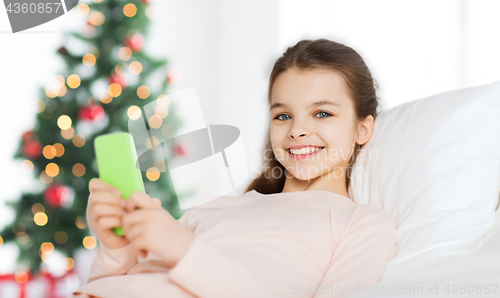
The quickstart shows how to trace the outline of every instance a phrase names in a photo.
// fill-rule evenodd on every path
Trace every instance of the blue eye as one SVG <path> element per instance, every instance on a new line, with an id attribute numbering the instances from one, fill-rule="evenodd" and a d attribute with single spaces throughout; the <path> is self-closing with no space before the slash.
<path id="1" fill-rule="evenodd" d="M 315 115 L 317 115 L 321 113 L 328 115 L 329 116 L 322 117 L 318 117 L 321 118 L 326 118 L 331 116 L 333 115 L 329 113 L 324 111 L 320 111 L 322 112 L 319 112 Z"/>
<path id="2" fill-rule="evenodd" d="M 316 115 L 321 114 L 325 116 L 323 117 L 317 117 L 320 118 L 326 118 L 332 116 L 333 116 L 333 115 L 329 113 L 324 111 L 321 111 L 316 114 Z M 282 120 L 286 120 L 288 119 L 283 119 L 279 117 L 283 115 L 288 116 L 290 116 L 286 114 L 281 114 L 277 115 L 274 119 Z"/>
<path id="3" fill-rule="evenodd" d="M 279 118 L 281 115 L 289 116 L 285 114 L 280 114 L 278 115 L 273 119 L 284 120 Z"/>

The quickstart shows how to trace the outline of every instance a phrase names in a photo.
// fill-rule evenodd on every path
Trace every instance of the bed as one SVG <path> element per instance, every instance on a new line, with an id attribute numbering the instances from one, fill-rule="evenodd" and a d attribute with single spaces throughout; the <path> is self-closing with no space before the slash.
<path id="1" fill-rule="evenodd" d="M 355 162 L 351 178 L 349 193 L 356 203 L 377 205 L 393 218 L 397 228 L 398 238 L 398 250 L 395 257 L 389 262 L 378 285 L 367 288 L 362 285 L 350 293 L 355 297 L 500 297 L 500 172 L 500 81 L 489 84 L 450 91 L 408 102 L 380 113 L 376 119 L 372 138 L 364 146 Z"/>

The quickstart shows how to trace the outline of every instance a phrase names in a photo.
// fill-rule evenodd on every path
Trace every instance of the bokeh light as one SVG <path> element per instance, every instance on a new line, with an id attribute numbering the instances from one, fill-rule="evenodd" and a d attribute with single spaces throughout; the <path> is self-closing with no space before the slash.
<path id="1" fill-rule="evenodd" d="M 89 53 L 85 55 L 82 60 L 83 64 L 88 67 L 92 67 L 96 62 L 96 56 L 95 58 L 94 54 Z"/>
<path id="2" fill-rule="evenodd" d="M 137 94 L 139 98 L 144 99 L 148 98 L 150 95 L 150 88 L 145 85 L 140 85 L 137 90 Z"/>
<path id="3" fill-rule="evenodd" d="M 50 163 L 46 165 L 45 172 L 46 172 L 48 176 L 53 177 L 57 176 L 59 173 L 59 166 L 57 164 L 53 163 Z"/>
<path id="4" fill-rule="evenodd" d="M 35 214 L 38 212 L 45 212 L 45 209 L 43 205 L 39 203 L 35 203 L 32 207 L 32 213 Z"/>
<path id="5" fill-rule="evenodd" d="M 58 118 L 57 123 L 60 129 L 65 130 L 70 128 L 72 124 L 72 121 L 70 117 L 66 115 L 62 115 Z"/>
<path id="6" fill-rule="evenodd" d="M 156 16 L 156 15 L 152 7 L 153 6 L 150 6 L 146 8 L 145 12 L 146 16 L 150 19 L 154 19 Z"/>
<path id="7" fill-rule="evenodd" d="M 75 263 L 73 259 L 69 257 L 65 258 L 64 257 L 65 266 L 66 270 L 70 270 L 74 268 Z"/>
<path id="8" fill-rule="evenodd" d="M 130 63 L 129 68 L 130 73 L 134 75 L 139 75 L 142 71 L 143 68 L 141 63 L 137 61 L 133 61 L 135 62 Z"/>
<path id="9" fill-rule="evenodd" d="M 79 4 L 76 8 L 76 12 L 78 16 L 82 17 L 86 17 L 89 13 L 89 6 L 86 4 Z"/>
<path id="10" fill-rule="evenodd" d="M 110 103 L 113 99 L 113 97 L 109 94 L 108 90 L 103 90 L 105 91 L 102 91 L 99 97 L 100 101 L 105 104 L 106 104 Z"/>
<path id="11" fill-rule="evenodd" d="M 119 58 L 124 61 L 126 61 L 130 59 L 132 55 L 132 52 L 130 48 L 126 47 L 121 47 L 118 53 Z"/>
<path id="12" fill-rule="evenodd" d="M 150 117 L 148 122 L 151 127 L 156 129 L 162 126 L 163 121 L 161 117 L 155 114 Z"/>
<path id="13" fill-rule="evenodd" d="M 88 19 L 89 23 L 95 26 L 100 26 L 104 23 L 105 19 L 105 17 L 103 13 L 96 11 L 94 11 L 89 14 Z"/>
<path id="14" fill-rule="evenodd" d="M 147 171 L 146 176 L 150 181 L 154 181 L 158 180 L 160 176 L 160 172 L 157 168 L 153 167 L 150 167 Z"/>
<path id="15" fill-rule="evenodd" d="M 85 237 L 84 237 L 83 241 L 82 241 L 85 248 L 88 249 L 92 249 L 96 247 L 97 243 L 96 239 L 92 236 L 87 236 Z"/>
<path id="16" fill-rule="evenodd" d="M 40 180 L 44 183 L 46 184 L 50 184 L 53 180 L 53 178 L 48 175 L 44 169 L 40 174 Z"/>
<path id="17" fill-rule="evenodd" d="M 73 138 L 73 143 L 76 147 L 80 147 L 84 146 L 86 141 L 85 137 L 81 134 L 75 134 Z"/>
<path id="18" fill-rule="evenodd" d="M 121 95 L 122 90 L 121 86 L 117 83 L 112 83 L 108 88 L 108 92 L 110 96 L 115 97 L 117 97 Z"/>
<path id="19" fill-rule="evenodd" d="M 44 101 L 40 99 L 39 101 L 38 99 L 38 108 L 37 113 L 40 113 L 44 111 L 46 107 L 46 105 Z"/>
<path id="20" fill-rule="evenodd" d="M 80 163 L 78 163 L 74 165 L 72 169 L 73 174 L 77 177 L 80 177 L 84 175 L 86 171 L 86 169 L 84 165 Z"/>
<path id="21" fill-rule="evenodd" d="M 31 173 L 33 171 L 34 167 L 33 163 L 29 160 L 25 160 L 21 162 L 21 166 L 24 172 L 27 173 Z"/>
<path id="22" fill-rule="evenodd" d="M 55 233 L 54 238 L 57 243 L 62 244 L 66 243 L 68 239 L 68 236 L 66 232 L 62 231 L 59 231 Z"/>
<path id="23" fill-rule="evenodd" d="M 162 94 L 161 96 L 160 94 L 156 100 L 158 106 L 167 107 L 170 105 L 170 100 L 169 96 Z"/>
<path id="24" fill-rule="evenodd" d="M 155 109 L 155 114 L 162 118 L 166 118 L 168 115 L 169 111 L 167 107 L 161 106 L 157 106 Z"/>
<path id="25" fill-rule="evenodd" d="M 65 150 L 64 146 L 60 143 L 56 143 L 53 145 L 53 149 L 54 147 L 56 151 L 55 155 L 56 157 L 60 157 L 64 154 Z"/>
<path id="26" fill-rule="evenodd" d="M 74 129 L 71 127 L 67 128 L 69 129 L 63 129 L 61 132 L 62 137 L 66 139 L 71 139 L 74 135 Z"/>
<path id="27" fill-rule="evenodd" d="M 124 62 L 119 62 L 115 67 L 115 72 L 119 75 L 123 75 L 121 76 L 125 75 L 125 71 L 128 67 L 128 65 Z"/>
<path id="28" fill-rule="evenodd" d="M 40 249 L 42 253 L 46 254 L 50 254 L 54 252 L 54 245 L 50 242 L 43 242 L 41 245 Z"/>
<path id="29" fill-rule="evenodd" d="M 43 149 L 43 151 L 42 152 L 44 157 L 48 159 L 53 159 L 56 155 L 56 149 L 51 145 L 46 145 Z"/>
<path id="30" fill-rule="evenodd" d="M 17 242 L 21 245 L 25 245 L 29 243 L 30 239 L 28 235 L 24 232 L 20 232 L 16 234 L 16 238 Z"/>
<path id="31" fill-rule="evenodd" d="M 134 4 L 130 3 L 124 6 L 123 11 L 124 15 L 128 17 L 132 17 L 136 15 L 137 11 L 137 7 Z"/>
<path id="32" fill-rule="evenodd" d="M 142 113 L 141 109 L 137 106 L 135 105 L 131 105 L 127 110 L 127 114 L 130 119 L 135 120 L 139 119 L 140 118 Z"/>
<path id="33" fill-rule="evenodd" d="M 46 214 L 43 212 L 38 212 L 34 214 L 34 218 L 33 219 L 36 225 L 37 224 L 39 226 L 43 226 L 48 223 L 48 218 Z"/>
<path id="34" fill-rule="evenodd" d="M 86 220 L 85 220 L 84 216 L 78 216 L 75 221 L 76 226 L 80 229 L 85 229 L 87 226 Z"/>
<path id="35" fill-rule="evenodd" d="M 74 89 L 79 87 L 81 82 L 81 80 L 79 76 L 75 74 L 73 74 L 69 76 L 67 80 L 67 84 L 69 87 Z M 58 95 L 61 96 L 63 95 Z"/>
<path id="36" fill-rule="evenodd" d="M 15 277 L 16 282 L 21 283 L 26 283 L 28 281 L 28 277 L 29 278 L 27 273 L 23 271 L 20 271 L 16 272 L 14 277 Z"/>

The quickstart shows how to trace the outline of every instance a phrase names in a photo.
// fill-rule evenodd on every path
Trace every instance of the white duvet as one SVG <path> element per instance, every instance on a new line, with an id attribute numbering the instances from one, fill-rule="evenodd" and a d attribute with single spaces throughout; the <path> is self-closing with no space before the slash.
<path id="1" fill-rule="evenodd" d="M 425 254 L 402 263 L 394 264 L 389 262 L 383 275 L 378 285 L 363 289 L 356 290 L 351 297 L 470 297 L 500 297 L 500 212 L 497 211 L 495 223 L 484 246 L 474 253 L 451 256 L 432 254 Z"/>

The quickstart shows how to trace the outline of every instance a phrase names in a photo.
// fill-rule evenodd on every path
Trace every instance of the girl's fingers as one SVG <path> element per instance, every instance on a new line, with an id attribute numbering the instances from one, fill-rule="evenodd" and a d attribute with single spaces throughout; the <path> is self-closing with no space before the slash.
<path id="1" fill-rule="evenodd" d="M 125 212 L 121 207 L 109 205 L 107 204 L 95 204 L 91 210 L 92 214 L 96 221 L 98 221 L 100 217 L 107 216 L 112 216 L 121 217 Z"/>
<path id="2" fill-rule="evenodd" d="M 116 195 L 112 193 L 106 191 L 98 190 L 99 191 L 94 191 L 89 197 L 89 203 L 96 204 L 105 204 L 122 207 L 124 203 L 123 199 Z"/>
<path id="3" fill-rule="evenodd" d="M 98 219 L 97 224 L 102 228 L 106 229 L 110 229 L 116 227 L 122 226 L 121 220 L 119 217 L 109 216 L 103 216 Z"/>
<path id="4" fill-rule="evenodd" d="M 109 184 L 97 178 L 92 178 L 89 183 L 89 189 L 91 193 L 95 191 L 101 190 L 102 191 L 107 191 L 116 194 L 117 196 L 121 196 L 121 192 L 117 189 Z"/>
<path id="5" fill-rule="evenodd" d="M 153 201 L 145 192 L 138 191 L 134 191 L 128 200 L 126 201 L 125 206 L 126 209 L 129 213 L 137 208 L 142 209 L 144 209 L 161 208 L 158 204 Z"/>
<path id="6" fill-rule="evenodd" d="M 125 213 L 122 218 L 123 224 L 127 226 L 132 226 L 136 224 L 140 223 L 144 221 L 144 217 L 148 214 L 146 214 L 147 210 L 133 210 L 135 211 Z"/>
<path id="7" fill-rule="evenodd" d="M 123 221 L 123 227 L 125 231 L 125 236 L 129 241 L 133 241 L 135 239 L 139 236 L 140 236 L 141 229 L 140 225 L 131 225 L 124 222 L 126 221 Z"/>

